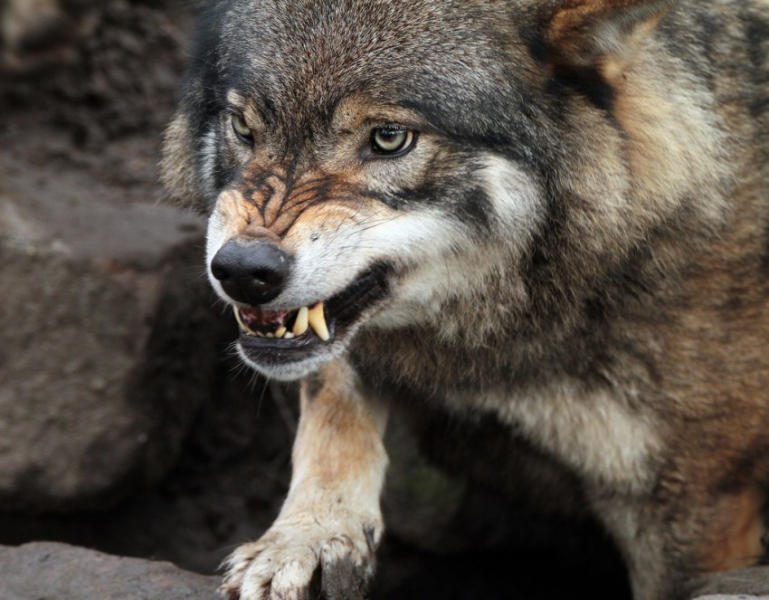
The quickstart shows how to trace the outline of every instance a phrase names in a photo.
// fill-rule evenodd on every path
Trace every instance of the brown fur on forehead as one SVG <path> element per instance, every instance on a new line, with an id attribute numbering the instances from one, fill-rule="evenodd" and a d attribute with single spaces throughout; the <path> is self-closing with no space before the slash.
<path id="1" fill-rule="evenodd" d="M 349 186 L 338 180 L 333 182 L 327 180 L 309 180 L 303 185 L 296 188 L 295 192 L 279 208 L 265 211 L 266 225 L 279 236 L 284 236 L 299 225 L 310 222 L 312 228 L 333 229 L 337 228 L 344 222 L 359 214 L 364 205 L 372 202 L 350 191 Z M 324 190 L 318 194 L 318 188 Z"/>
<path id="2" fill-rule="evenodd" d="M 381 102 L 366 94 L 360 93 L 355 93 L 339 101 L 334 112 L 334 125 L 341 129 L 354 129 L 376 120 L 381 123 L 396 123 L 416 129 L 425 129 L 428 125 L 423 115 L 416 111 L 387 102 Z"/>

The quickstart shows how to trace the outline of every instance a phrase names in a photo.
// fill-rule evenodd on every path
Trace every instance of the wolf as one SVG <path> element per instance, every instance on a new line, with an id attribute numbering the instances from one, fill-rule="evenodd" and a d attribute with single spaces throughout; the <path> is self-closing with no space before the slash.
<path id="1" fill-rule="evenodd" d="M 696 577 L 762 562 L 769 468 L 769 3 L 760 0 L 226 0 L 203 8 L 178 109 L 164 136 L 162 178 L 171 197 L 208 214 L 207 267 L 214 290 L 230 305 L 241 328 L 236 349 L 245 362 L 269 379 L 301 381 L 301 418 L 295 443 L 291 486 L 278 518 L 260 540 L 241 546 L 227 561 L 222 593 L 232 599 L 362 598 L 372 574 L 383 525 L 379 502 L 388 460 L 382 441 L 390 406 L 400 404 L 447 410 L 457 419 L 494 418 L 581 483 L 587 508 L 616 543 L 627 565 L 635 600 L 678 600 Z"/>

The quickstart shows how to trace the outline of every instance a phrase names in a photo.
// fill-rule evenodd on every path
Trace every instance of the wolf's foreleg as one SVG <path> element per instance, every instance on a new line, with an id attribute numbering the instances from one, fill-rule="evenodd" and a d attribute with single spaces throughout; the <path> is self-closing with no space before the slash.
<path id="1" fill-rule="evenodd" d="M 311 588 L 319 587 L 327 598 L 361 599 L 374 572 L 375 552 L 383 532 L 379 499 L 387 463 L 382 437 L 388 414 L 384 407 L 364 398 L 354 372 L 341 359 L 326 366 L 320 375 L 304 381 L 301 394 L 301 417 L 293 452 L 293 476 L 288 496 L 276 521 L 259 541 L 241 546 L 227 560 L 222 592 L 226 598 L 242 600 L 296 600 L 309 598 Z"/>

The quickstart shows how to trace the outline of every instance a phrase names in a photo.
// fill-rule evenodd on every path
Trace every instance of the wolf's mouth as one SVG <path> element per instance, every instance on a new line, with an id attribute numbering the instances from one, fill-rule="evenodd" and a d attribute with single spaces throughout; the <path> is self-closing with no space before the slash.
<path id="1" fill-rule="evenodd" d="M 270 362 L 279 362 L 300 358 L 312 349 L 330 345 L 348 329 L 364 311 L 387 294 L 388 288 L 387 278 L 388 268 L 383 264 L 378 264 L 366 271 L 341 292 L 323 301 L 289 310 L 271 311 L 264 310 L 257 306 L 235 306 L 234 312 L 241 331 L 240 343 L 250 358 L 266 359 Z"/>

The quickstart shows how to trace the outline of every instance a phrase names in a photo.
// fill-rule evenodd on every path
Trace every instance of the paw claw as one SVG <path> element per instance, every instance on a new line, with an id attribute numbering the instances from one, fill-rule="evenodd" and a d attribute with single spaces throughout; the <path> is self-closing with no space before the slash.
<path id="1" fill-rule="evenodd" d="M 245 545 L 235 551 L 225 562 L 226 573 L 221 590 L 222 596 L 228 600 L 308 600 L 321 597 L 331 600 L 363 600 L 368 582 L 374 571 L 372 543 L 375 538 L 374 528 L 369 536 L 365 527 L 352 529 L 357 535 L 331 535 L 327 529 L 314 522 L 310 529 L 291 527 L 277 527 L 269 531 L 259 542 Z"/>
<path id="2" fill-rule="evenodd" d="M 375 537 L 375 529 L 370 526 L 364 526 L 363 529 L 369 551 L 370 555 L 373 557 L 376 552 L 377 543 Z"/>

